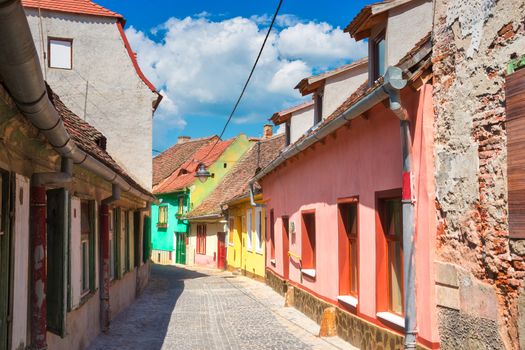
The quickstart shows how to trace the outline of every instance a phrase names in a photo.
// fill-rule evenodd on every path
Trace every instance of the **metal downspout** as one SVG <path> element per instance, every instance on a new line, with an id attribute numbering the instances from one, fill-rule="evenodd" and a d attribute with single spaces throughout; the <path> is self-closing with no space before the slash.
<path id="1" fill-rule="evenodd" d="M 109 293 L 110 285 L 109 270 L 110 266 L 109 261 L 109 225 L 110 227 L 109 218 L 109 205 L 114 202 L 120 199 L 121 193 L 120 186 L 113 184 L 112 187 L 112 195 L 101 202 L 100 211 L 100 255 L 101 259 L 100 270 L 100 283 L 101 287 L 100 296 L 101 303 L 100 304 L 100 312 L 101 328 L 104 333 L 109 332 L 110 320 L 110 297 Z"/>
<path id="2" fill-rule="evenodd" d="M 254 191 L 253 187 L 254 183 L 253 182 L 249 182 L 249 188 L 250 202 L 251 206 L 256 207 L 264 207 L 264 204 L 259 204 L 255 202 L 254 197 Z"/>
<path id="3" fill-rule="evenodd" d="M 406 110 L 403 108 L 399 90 L 393 90 L 389 92 L 390 98 L 390 108 L 395 115 L 399 118 L 400 124 L 402 155 L 403 166 L 402 181 L 402 211 L 403 229 L 404 283 L 404 296 L 405 340 L 404 349 L 416 349 L 417 333 L 416 305 L 415 274 L 416 265 L 415 258 L 415 227 L 414 218 L 415 204 L 412 191 L 412 159 L 411 148 L 412 142 L 410 130 L 410 121 Z"/>

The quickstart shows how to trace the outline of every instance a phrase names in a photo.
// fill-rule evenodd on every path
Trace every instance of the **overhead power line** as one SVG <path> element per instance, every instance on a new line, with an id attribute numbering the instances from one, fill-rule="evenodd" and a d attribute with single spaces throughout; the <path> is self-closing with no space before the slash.
<path id="1" fill-rule="evenodd" d="M 231 120 L 237 109 L 251 79 L 257 65 L 261 56 L 276 19 L 281 7 L 283 0 L 280 0 L 269 27 L 259 52 L 248 77 L 238 98 L 219 136 L 215 142 L 206 155 L 200 161 L 202 161 L 208 157 L 218 143 L 222 138 Z"/>

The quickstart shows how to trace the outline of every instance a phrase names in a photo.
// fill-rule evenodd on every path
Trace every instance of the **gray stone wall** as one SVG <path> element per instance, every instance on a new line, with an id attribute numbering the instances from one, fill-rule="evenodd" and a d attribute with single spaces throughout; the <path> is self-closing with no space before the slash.
<path id="1" fill-rule="evenodd" d="M 436 293 L 440 307 L 440 328 L 442 347 L 452 349 L 519 348 L 517 299 L 525 276 L 524 255 L 514 248 L 519 242 L 509 240 L 508 221 L 506 165 L 505 97 L 504 86 L 507 62 L 516 55 L 525 53 L 525 26 L 524 22 L 525 4 L 524 0 L 436 0 L 433 36 L 434 102 L 436 115 L 435 136 L 436 199 L 438 211 L 437 260 L 453 264 L 465 279 L 459 279 L 457 286 L 450 286 L 437 279 Z M 486 312 L 477 308 L 483 301 L 484 297 L 494 313 L 490 318 Z M 458 296 L 457 303 L 446 300 Z M 473 295 L 466 294 L 462 299 L 462 289 Z M 498 330 L 499 336 L 494 336 L 494 327 Z M 492 335 L 487 338 L 478 333 Z"/>
<path id="2" fill-rule="evenodd" d="M 107 138 L 107 150 L 131 176 L 147 189 L 152 189 L 152 105 L 157 97 L 139 77 L 126 50 L 118 29 L 115 18 L 109 18 L 43 11 L 40 18 L 36 9 L 26 9 L 27 16 L 36 47 L 41 59 L 42 69 L 49 84 L 71 110 L 103 133 Z M 48 49 L 48 37 L 73 39 L 73 70 L 49 68 L 43 58 Z"/>

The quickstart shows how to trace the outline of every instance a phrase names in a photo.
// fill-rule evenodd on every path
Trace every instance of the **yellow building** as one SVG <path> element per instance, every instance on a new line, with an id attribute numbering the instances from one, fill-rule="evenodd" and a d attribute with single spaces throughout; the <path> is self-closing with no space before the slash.
<path id="1" fill-rule="evenodd" d="M 228 230 L 227 267 L 229 270 L 238 271 L 247 276 L 258 279 L 264 280 L 265 272 L 265 247 L 266 237 L 265 233 L 266 219 L 265 209 L 262 205 L 262 194 L 255 195 L 255 202 L 261 206 L 254 206 L 251 205 L 249 196 L 244 196 L 228 203 Z"/>

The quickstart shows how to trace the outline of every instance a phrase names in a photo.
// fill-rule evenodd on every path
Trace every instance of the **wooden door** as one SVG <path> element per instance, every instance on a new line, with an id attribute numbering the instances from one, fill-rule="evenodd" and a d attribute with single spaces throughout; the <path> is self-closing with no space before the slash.
<path id="1" fill-rule="evenodd" d="M 177 232 L 176 235 L 176 263 L 179 264 L 186 264 L 186 244 L 185 233 L 181 232 Z"/>
<path id="2" fill-rule="evenodd" d="M 283 264 L 283 275 L 285 279 L 289 279 L 289 260 L 290 262 L 289 253 L 289 218 L 287 217 L 282 217 L 282 242 L 283 250 L 282 254 Z"/>
<path id="3" fill-rule="evenodd" d="M 226 246 L 225 239 L 226 233 L 224 232 L 219 232 L 218 235 L 217 259 L 217 268 L 221 269 L 225 269 L 226 263 Z"/>

